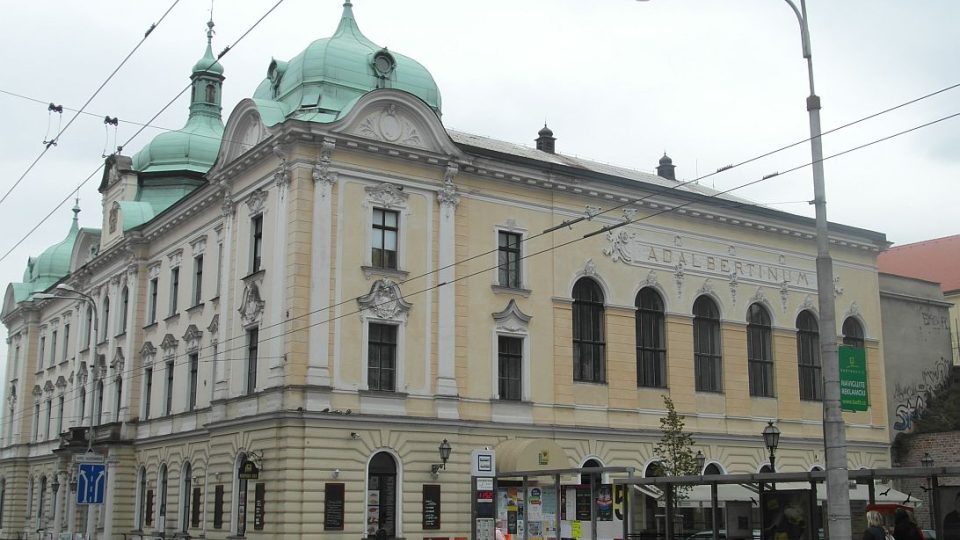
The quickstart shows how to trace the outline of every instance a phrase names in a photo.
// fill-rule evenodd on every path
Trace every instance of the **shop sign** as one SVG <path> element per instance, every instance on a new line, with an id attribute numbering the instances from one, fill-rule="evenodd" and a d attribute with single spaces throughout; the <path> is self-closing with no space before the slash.
<path id="1" fill-rule="evenodd" d="M 839 346 L 841 409 L 845 411 L 867 411 L 869 403 L 868 396 L 865 349 L 859 347 Z"/>

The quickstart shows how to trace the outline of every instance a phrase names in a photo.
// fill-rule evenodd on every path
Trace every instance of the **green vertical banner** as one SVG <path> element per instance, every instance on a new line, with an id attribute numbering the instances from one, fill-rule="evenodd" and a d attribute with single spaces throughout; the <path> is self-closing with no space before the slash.
<path id="1" fill-rule="evenodd" d="M 867 383 L 866 357 L 864 348 L 848 346 L 839 346 L 839 361 L 841 404 L 841 409 L 845 411 L 866 411 L 869 405 Z"/>

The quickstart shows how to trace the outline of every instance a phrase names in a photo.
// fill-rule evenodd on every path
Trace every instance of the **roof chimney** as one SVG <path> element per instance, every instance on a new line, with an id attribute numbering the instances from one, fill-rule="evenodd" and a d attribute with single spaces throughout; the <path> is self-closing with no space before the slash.
<path id="1" fill-rule="evenodd" d="M 555 153 L 555 143 L 556 139 L 553 135 L 553 131 L 549 129 L 545 123 L 543 128 L 538 133 L 538 137 L 536 140 L 536 148 L 539 150 L 550 153 Z"/>
<path id="2" fill-rule="evenodd" d="M 659 161 L 659 164 L 656 169 L 657 171 L 657 175 L 668 180 L 676 180 L 675 175 L 675 167 L 672 163 L 672 159 L 668 157 L 665 152 L 663 156 Z"/>

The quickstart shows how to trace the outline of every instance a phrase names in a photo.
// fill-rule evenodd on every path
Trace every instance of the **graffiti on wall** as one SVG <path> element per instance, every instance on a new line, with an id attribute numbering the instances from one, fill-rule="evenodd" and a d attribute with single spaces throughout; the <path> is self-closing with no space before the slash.
<path id="1" fill-rule="evenodd" d="M 893 400 L 896 404 L 893 430 L 898 432 L 909 433 L 913 431 L 915 422 L 920 416 L 932 397 L 946 385 L 951 366 L 950 361 L 942 357 L 931 367 L 921 370 L 919 383 L 911 384 L 902 384 L 896 381 L 893 396 Z"/>

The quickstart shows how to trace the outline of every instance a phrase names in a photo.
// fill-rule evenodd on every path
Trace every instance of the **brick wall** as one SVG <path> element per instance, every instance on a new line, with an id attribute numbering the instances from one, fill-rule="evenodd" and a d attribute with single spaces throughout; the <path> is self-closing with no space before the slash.
<path id="1" fill-rule="evenodd" d="M 909 436 L 906 443 L 902 445 L 898 465 L 904 467 L 920 467 L 922 459 L 927 452 L 933 458 L 935 466 L 953 466 L 960 465 L 960 430 L 950 432 L 918 434 Z M 928 479 L 916 479 L 902 480 L 897 483 L 897 489 L 911 495 L 911 502 L 919 498 L 922 505 L 916 510 L 916 517 L 922 528 L 932 529 L 930 498 L 931 492 L 926 491 L 931 485 Z M 951 478 L 938 478 L 939 486 L 960 486 L 960 476 Z"/>

